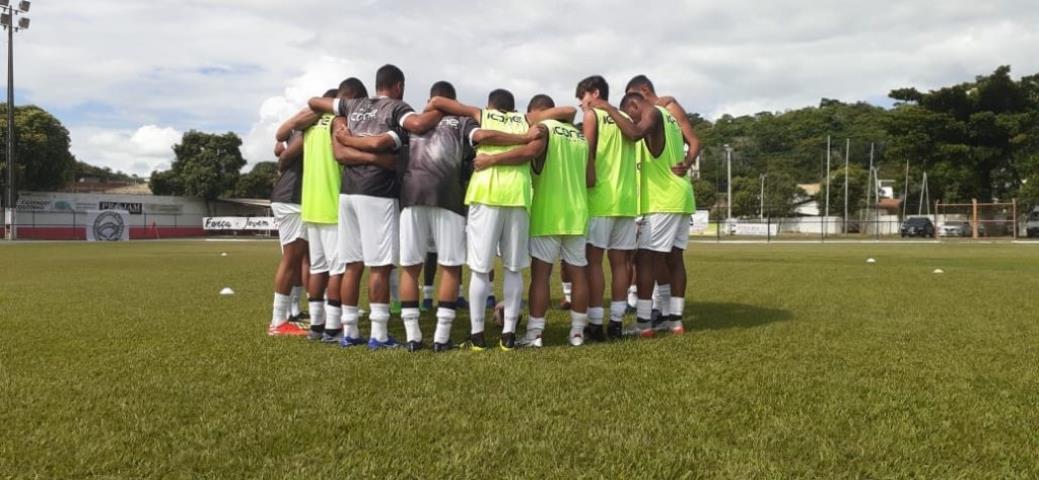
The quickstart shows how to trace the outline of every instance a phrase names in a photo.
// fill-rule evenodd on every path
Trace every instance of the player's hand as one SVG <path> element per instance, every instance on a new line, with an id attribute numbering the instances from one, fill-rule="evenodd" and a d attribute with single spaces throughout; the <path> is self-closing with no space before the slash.
<path id="1" fill-rule="evenodd" d="M 662 107 L 666 107 L 670 104 L 676 102 L 675 98 L 671 96 L 664 96 L 658 98 L 656 105 Z"/>
<path id="2" fill-rule="evenodd" d="M 436 97 L 430 99 L 426 106 L 424 110 L 424 112 L 429 112 L 433 111 L 438 110 L 437 105 L 436 103 L 437 99 Z"/>
<path id="3" fill-rule="evenodd" d="M 606 109 L 610 106 L 608 102 L 600 98 L 590 98 L 587 103 L 590 108 L 597 109 Z"/>
<path id="4" fill-rule="evenodd" d="M 279 157 L 283 154 L 286 149 L 285 144 L 284 142 L 277 142 L 274 149 L 274 153 L 275 157 Z"/>
<path id="5" fill-rule="evenodd" d="M 671 167 L 672 172 L 676 175 L 680 177 L 685 177 L 688 173 L 690 166 L 684 162 L 675 165 Z"/>
<path id="6" fill-rule="evenodd" d="M 494 165 L 493 156 L 489 155 L 477 155 L 474 161 L 474 170 L 479 171 L 484 170 Z"/>
<path id="7" fill-rule="evenodd" d="M 542 139 L 546 137 L 546 131 L 539 126 L 535 125 L 530 127 L 526 135 L 527 143 Z"/>

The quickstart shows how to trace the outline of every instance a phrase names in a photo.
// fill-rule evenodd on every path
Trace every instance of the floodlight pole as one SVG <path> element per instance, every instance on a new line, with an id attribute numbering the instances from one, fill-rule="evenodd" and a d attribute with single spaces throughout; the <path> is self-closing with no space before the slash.
<path id="1" fill-rule="evenodd" d="M 845 163 L 844 188 L 844 223 L 843 232 L 846 236 L 848 233 L 848 195 L 849 191 L 848 178 L 849 161 L 850 153 L 850 139 L 846 139 Z"/>
<path id="2" fill-rule="evenodd" d="M 726 152 L 727 164 L 727 213 L 726 226 L 732 218 L 732 179 L 731 170 L 732 148 L 730 145 L 726 144 L 724 147 Z"/>
<path id="3" fill-rule="evenodd" d="M 10 17 L 10 25 L 5 26 L 8 33 L 8 69 L 7 92 L 7 144 L 6 157 L 7 161 L 6 206 L 10 214 L 10 226 L 5 236 L 9 241 L 15 240 L 15 221 L 16 210 L 14 204 L 14 110 L 13 105 L 14 97 L 13 78 L 14 80 L 13 70 L 14 66 L 13 59 L 14 8 L 11 6 Z"/>

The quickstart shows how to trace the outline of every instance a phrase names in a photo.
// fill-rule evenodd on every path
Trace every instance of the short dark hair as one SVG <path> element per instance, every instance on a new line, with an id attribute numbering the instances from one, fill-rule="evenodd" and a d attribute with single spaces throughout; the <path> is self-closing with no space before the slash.
<path id="1" fill-rule="evenodd" d="M 488 98 L 488 106 L 502 111 L 509 112 L 515 111 L 515 99 L 513 95 L 510 91 L 503 89 L 496 89 L 491 91 Z"/>
<path id="2" fill-rule="evenodd" d="M 609 86 L 606 80 L 600 75 L 593 75 L 581 80 L 577 85 L 575 94 L 577 99 L 581 99 L 586 92 L 590 92 L 598 89 L 600 98 L 605 101 L 609 101 Z"/>
<path id="3" fill-rule="evenodd" d="M 638 101 L 645 101 L 645 97 L 641 94 L 636 92 L 630 92 L 625 95 L 621 101 L 620 106 L 622 109 L 631 102 Z"/>
<path id="4" fill-rule="evenodd" d="M 368 93 L 362 81 L 354 77 L 351 77 L 344 80 L 340 83 L 338 92 L 341 97 L 349 99 L 362 98 L 368 98 Z"/>
<path id="5" fill-rule="evenodd" d="M 545 94 L 538 94 L 532 97 L 528 105 L 527 113 L 532 111 L 546 109 L 555 107 L 554 100 L 549 96 Z"/>
<path id="6" fill-rule="evenodd" d="M 396 84 L 404 82 L 405 80 L 404 74 L 401 69 L 391 64 L 387 64 L 379 68 L 376 74 L 376 90 L 379 91 L 391 88 Z"/>
<path id="7" fill-rule="evenodd" d="M 655 88 L 653 84 L 646 75 L 640 74 L 632 78 L 628 83 L 625 89 L 627 91 L 637 87 L 646 87 L 650 92 L 655 94 Z"/>
<path id="8" fill-rule="evenodd" d="M 430 90 L 430 97 L 445 97 L 453 100 L 456 99 L 456 91 L 454 86 L 450 83 L 446 81 L 438 81 L 433 84 Z"/>
<path id="9" fill-rule="evenodd" d="M 323 94 L 323 98 L 335 98 L 338 96 L 339 90 L 337 89 L 329 89 Z"/>

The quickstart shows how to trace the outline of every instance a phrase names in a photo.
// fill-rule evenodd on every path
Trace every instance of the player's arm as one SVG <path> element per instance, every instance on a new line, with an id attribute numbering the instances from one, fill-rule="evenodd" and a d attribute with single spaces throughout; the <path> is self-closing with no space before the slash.
<path id="1" fill-rule="evenodd" d="M 401 126 L 410 133 L 420 135 L 426 133 L 437 125 L 443 117 L 443 112 L 436 110 L 433 110 L 420 113 L 412 113 L 405 116 L 401 122 Z"/>
<path id="2" fill-rule="evenodd" d="M 471 118 L 479 123 L 481 120 L 482 110 L 473 106 L 463 104 L 454 100 L 443 97 L 433 97 L 426 106 L 426 111 L 437 110 L 444 114 Z"/>
<path id="3" fill-rule="evenodd" d="M 473 145 L 477 145 L 481 144 L 486 145 L 506 146 L 517 145 L 524 145 L 540 138 L 544 138 L 545 130 L 536 125 L 529 129 L 527 133 L 522 135 L 508 133 L 484 129 L 478 129 L 474 130 L 470 138 Z"/>
<path id="4" fill-rule="evenodd" d="M 337 134 L 337 138 L 334 138 L 332 142 L 334 158 L 341 164 L 345 166 L 351 166 L 371 164 L 379 166 L 388 170 L 396 170 L 396 158 L 394 154 L 383 152 L 379 153 L 364 151 L 344 144 L 338 140 L 339 132 L 342 131 L 349 136 L 349 132 L 346 126 L 346 120 L 342 117 L 337 117 L 333 122 L 333 129 Z"/>
<path id="5" fill-rule="evenodd" d="M 597 148 L 598 140 L 598 132 L 597 117 L 593 109 L 584 109 L 583 116 L 583 126 L 582 124 L 583 133 L 588 144 L 588 155 L 586 165 L 586 183 L 588 188 L 594 188 L 597 182 L 596 173 Z"/>
<path id="6" fill-rule="evenodd" d="M 313 110 L 307 108 L 302 110 L 290 118 L 281 125 L 276 132 L 275 138 L 277 142 L 283 142 L 288 141 L 293 130 L 297 130 L 302 131 L 316 123 L 319 117 Z"/>
<path id="7" fill-rule="evenodd" d="M 292 136 L 284 150 L 278 155 L 278 171 L 283 172 L 294 166 L 297 162 L 302 161 L 303 147 L 303 142 L 302 135 L 297 135 Z"/>
<path id="8" fill-rule="evenodd" d="M 670 97 L 664 97 L 671 99 L 664 106 L 677 121 L 682 131 L 684 140 L 688 147 L 688 151 L 685 159 L 683 163 L 675 166 L 672 169 L 676 175 L 683 176 L 687 173 L 689 168 L 693 165 L 701 147 L 701 143 L 699 138 L 688 119 L 685 109 L 676 101 Z"/>
<path id="9" fill-rule="evenodd" d="M 312 97 L 308 102 L 309 109 L 318 114 L 338 114 L 336 111 L 338 106 L 341 102 L 334 98 L 316 97 Z"/>
<path id="10" fill-rule="evenodd" d="M 532 112 L 525 114 L 529 125 L 536 125 L 542 121 L 550 119 L 568 123 L 573 123 L 575 117 L 577 112 L 577 108 L 570 106 L 564 106 L 562 107 L 556 107 L 543 110 L 536 112 Z"/>
<path id="11" fill-rule="evenodd" d="M 474 166 L 477 171 L 500 165 L 520 165 L 529 162 L 533 159 L 539 157 L 547 148 L 547 141 L 544 136 L 522 146 L 505 152 L 489 155 L 478 155 L 474 161 Z M 544 126 L 539 125 L 534 128 L 544 129 Z M 547 135 L 547 131 L 543 134 Z"/>
<path id="12" fill-rule="evenodd" d="M 591 102 L 590 106 L 606 111 L 615 122 L 625 137 L 632 141 L 638 141 L 644 138 L 651 129 L 653 123 L 649 118 L 654 117 L 659 118 L 659 111 L 657 115 L 644 115 L 642 121 L 638 124 L 633 122 L 616 108 L 608 103 L 600 99 Z"/>
<path id="13" fill-rule="evenodd" d="M 398 148 L 398 143 L 394 136 L 388 133 L 371 136 L 353 136 L 345 126 L 345 120 L 342 128 L 337 128 L 334 133 L 335 142 L 345 146 L 359 150 L 374 153 L 381 153 L 392 152 Z"/>

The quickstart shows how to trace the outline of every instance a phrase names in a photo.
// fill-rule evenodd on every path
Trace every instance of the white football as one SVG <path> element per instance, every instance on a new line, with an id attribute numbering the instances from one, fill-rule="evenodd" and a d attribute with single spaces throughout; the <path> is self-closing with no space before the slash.
<path id="1" fill-rule="evenodd" d="M 877 262 L 876 259 L 872 258 L 868 258 L 866 261 L 866 263 L 870 264 L 874 264 Z"/>
<path id="2" fill-rule="evenodd" d="M 225 287 L 220 291 L 220 295 L 224 296 L 228 296 L 233 295 L 236 293 L 229 287 Z"/>
<path id="3" fill-rule="evenodd" d="M 940 269 L 936 269 L 932 272 L 935 274 L 941 274 L 945 273 L 944 270 Z"/>

